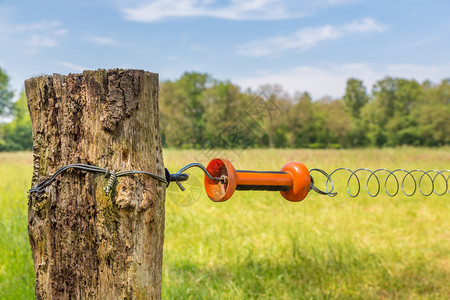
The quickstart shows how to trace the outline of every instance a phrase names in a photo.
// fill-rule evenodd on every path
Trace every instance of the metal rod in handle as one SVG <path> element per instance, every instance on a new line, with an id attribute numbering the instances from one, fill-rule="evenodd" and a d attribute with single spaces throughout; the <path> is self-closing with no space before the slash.
<path id="1" fill-rule="evenodd" d="M 237 185 L 236 190 L 250 190 L 273 191 L 287 191 L 291 188 L 292 184 L 292 176 L 286 172 L 277 171 L 279 172 L 263 171 L 249 171 L 237 170 L 236 175 Z"/>

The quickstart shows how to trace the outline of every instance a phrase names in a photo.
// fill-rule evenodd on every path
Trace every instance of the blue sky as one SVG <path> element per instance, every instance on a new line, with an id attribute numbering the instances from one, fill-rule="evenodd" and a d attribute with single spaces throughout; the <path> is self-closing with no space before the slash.
<path id="1" fill-rule="evenodd" d="M 315 99 L 327 95 L 341 98 L 345 89 L 345 81 L 350 77 L 362 79 L 369 90 L 375 81 L 387 75 L 421 80 L 428 79 L 437 82 L 450 76 L 450 0 L 402 1 L 327 0 L 309 1 L 267 0 L 235 1 L 197 0 L 112 0 L 70 1 L 52 0 L 34 1 L 0 0 L 0 67 L 7 71 L 14 89 L 20 90 L 25 79 L 38 75 L 56 73 L 78 73 L 85 69 L 110 68 L 137 68 L 159 73 L 161 80 L 178 78 L 184 71 L 208 72 L 220 80 L 228 79 L 244 88 L 255 88 L 264 83 L 279 83 L 289 92 L 309 91 Z"/>

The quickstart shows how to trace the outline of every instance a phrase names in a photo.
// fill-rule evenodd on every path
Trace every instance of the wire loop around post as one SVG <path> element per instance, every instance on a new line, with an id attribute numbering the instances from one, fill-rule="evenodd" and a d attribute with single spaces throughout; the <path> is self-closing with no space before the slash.
<path id="1" fill-rule="evenodd" d="M 105 174 L 105 177 L 109 177 L 108 184 L 104 189 L 106 195 L 110 195 L 109 194 L 117 180 L 118 176 L 119 177 L 136 174 L 140 174 L 147 175 L 167 185 L 168 181 L 162 176 L 153 173 L 142 171 L 132 170 L 128 170 L 117 172 L 111 171 L 108 167 L 104 168 L 99 167 L 85 164 L 69 164 L 58 169 L 54 174 L 50 174 L 48 177 L 41 181 L 28 191 L 30 193 L 40 193 L 44 192 L 46 187 L 56 180 L 57 176 L 65 172 L 70 169 L 77 169 L 79 170 L 97 173 L 101 173 Z"/>

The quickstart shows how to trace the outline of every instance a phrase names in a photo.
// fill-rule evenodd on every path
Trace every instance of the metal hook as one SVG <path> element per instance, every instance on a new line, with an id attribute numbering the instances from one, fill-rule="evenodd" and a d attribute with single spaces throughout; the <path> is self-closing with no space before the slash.
<path id="1" fill-rule="evenodd" d="M 219 181 L 223 183 L 225 183 L 227 179 L 226 176 L 221 176 L 220 178 L 216 177 L 213 177 L 202 164 L 198 163 L 191 163 L 183 167 L 174 174 L 171 174 L 171 181 L 172 179 L 172 175 L 174 175 L 174 180 L 181 191 L 185 191 L 185 189 L 183 185 L 182 185 L 180 181 L 186 181 L 184 180 L 178 180 L 179 176 L 182 175 L 188 175 L 186 174 L 181 174 L 188 169 L 193 167 L 197 167 L 201 169 L 209 179 L 215 181 Z"/>

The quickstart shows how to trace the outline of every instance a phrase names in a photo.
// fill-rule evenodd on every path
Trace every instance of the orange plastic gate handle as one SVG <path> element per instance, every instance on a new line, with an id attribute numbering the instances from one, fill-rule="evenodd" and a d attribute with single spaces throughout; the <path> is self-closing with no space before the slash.
<path id="1" fill-rule="evenodd" d="M 297 202 L 303 200 L 307 195 L 310 189 L 311 178 L 307 168 L 302 162 L 290 162 L 283 166 L 281 171 L 252 171 L 236 170 L 229 160 L 217 158 L 210 161 L 206 169 L 212 177 L 220 178 L 226 177 L 225 181 L 210 180 L 206 175 L 204 181 L 206 193 L 212 201 L 221 202 L 228 200 L 233 194 L 235 190 L 252 190 L 275 191 L 279 191 L 284 198 L 290 201 Z"/>

